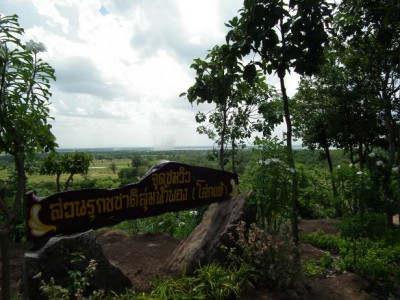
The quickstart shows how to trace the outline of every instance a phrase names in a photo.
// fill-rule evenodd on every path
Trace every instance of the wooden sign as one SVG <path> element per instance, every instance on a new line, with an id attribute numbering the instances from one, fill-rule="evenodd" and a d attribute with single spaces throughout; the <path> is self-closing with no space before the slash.
<path id="1" fill-rule="evenodd" d="M 190 209 L 216 202 L 228 200 L 236 190 L 238 179 L 236 174 L 209 168 L 191 166 L 173 162 L 166 162 L 155 166 L 148 171 L 138 183 L 128 185 L 121 188 L 109 190 L 103 189 L 86 189 L 56 193 L 45 198 L 38 198 L 34 191 L 26 194 L 27 222 L 27 240 L 34 240 L 59 235 L 71 234 L 113 225 L 125 220 L 148 217 L 162 214 L 168 212 L 172 212 Z"/>

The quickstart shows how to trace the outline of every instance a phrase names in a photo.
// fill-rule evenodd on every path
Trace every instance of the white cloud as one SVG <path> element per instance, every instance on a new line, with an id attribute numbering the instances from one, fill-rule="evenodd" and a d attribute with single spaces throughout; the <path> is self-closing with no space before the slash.
<path id="1" fill-rule="evenodd" d="M 199 57 L 204 58 L 208 50 L 216 44 L 224 42 L 227 29 L 223 24 L 236 15 L 242 4 L 241 0 L 163 0 L 141 1 L 116 0 L 3 0 L 0 11 L 6 15 L 17 13 L 20 17 L 20 23 L 25 29 L 25 39 L 39 41 L 46 45 L 47 51 L 40 56 L 56 69 L 57 80 L 52 86 L 53 97 L 51 106 L 53 130 L 61 147 L 104 147 L 149 146 L 162 147 L 208 145 L 213 144 L 204 136 L 199 136 L 196 132 L 197 125 L 194 119 L 196 112 L 209 110 L 211 105 L 193 106 L 178 95 L 194 83 L 194 72 L 189 67 L 193 59 Z M 294 90 L 295 84 L 288 82 L 288 91 Z"/>

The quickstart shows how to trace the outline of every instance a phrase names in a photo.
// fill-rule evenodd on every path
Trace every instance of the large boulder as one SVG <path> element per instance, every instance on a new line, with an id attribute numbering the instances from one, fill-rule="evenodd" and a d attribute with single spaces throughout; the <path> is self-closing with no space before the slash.
<path id="1" fill-rule="evenodd" d="M 40 289 L 40 279 L 34 278 L 38 273 L 42 273 L 41 278 L 49 282 L 52 276 L 56 283 L 64 287 L 68 287 L 71 283 L 71 279 L 68 273 L 69 270 L 79 270 L 84 272 L 89 263 L 89 259 L 94 259 L 97 263 L 97 267 L 95 272 L 90 280 L 89 290 L 100 289 L 107 291 L 123 292 L 127 288 L 131 287 L 132 284 L 128 277 L 123 274 L 120 269 L 111 264 L 104 254 L 101 246 L 97 240 L 98 233 L 93 231 L 69 236 L 51 238 L 40 250 L 25 253 L 25 258 L 22 283 L 21 288 L 24 296 L 28 299 L 43 299 Z M 77 253 L 82 252 L 86 259 L 78 263 L 71 263 L 72 253 Z"/>
<path id="2" fill-rule="evenodd" d="M 200 265 L 212 262 L 222 262 L 226 261 L 226 253 L 221 246 L 228 245 L 232 242 L 229 237 L 229 233 L 232 232 L 238 223 L 243 220 L 247 223 L 251 223 L 255 221 L 255 212 L 246 205 L 246 195 L 240 194 L 235 196 L 229 201 L 211 204 L 203 217 L 202 221 L 194 230 L 190 236 L 179 245 L 166 261 L 165 271 L 178 277 L 184 269 L 190 274 Z"/>

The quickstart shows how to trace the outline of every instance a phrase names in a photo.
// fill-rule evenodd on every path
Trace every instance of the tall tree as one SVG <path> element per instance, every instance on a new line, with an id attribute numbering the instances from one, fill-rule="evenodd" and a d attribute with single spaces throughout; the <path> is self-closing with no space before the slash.
<path id="1" fill-rule="evenodd" d="M 363 73 L 350 71 L 338 63 L 338 53 L 332 51 L 327 53 L 328 59 L 318 74 L 312 77 L 303 77 L 301 81 L 297 92 L 294 98 L 294 109 L 295 132 L 297 136 L 302 138 L 303 144 L 312 149 L 318 148 L 323 149 L 328 162 L 334 194 L 336 196 L 336 187 L 332 176 L 333 168 L 329 148 L 333 146 L 347 150 L 353 163 L 358 162 L 363 169 L 366 158 L 372 147 L 377 146 L 382 143 L 382 134 L 379 115 L 380 109 L 379 100 L 371 93 L 370 84 Z M 363 201 L 359 198 L 359 206 L 354 210 L 362 212 Z"/>
<path id="2" fill-rule="evenodd" d="M 231 28 L 226 37 L 234 53 L 240 60 L 251 54 L 250 61 L 244 69 L 243 77 L 251 82 L 257 72 L 257 67 L 268 73 L 275 72 L 280 81 L 280 88 L 282 96 L 284 116 L 286 123 L 286 146 L 288 154 L 288 163 L 295 171 L 295 162 L 293 157 L 292 140 L 292 123 L 288 97 L 285 82 L 285 75 L 293 69 L 297 73 L 310 75 L 317 71 L 323 60 L 323 46 L 329 41 L 325 26 L 330 16 L 330 8 L 326 1 L 320 0 L 292 1 L 274 0 L 269 1 L 257 0 L 246 0 L 239 16 L 234 18 L 226 25 Z M 298 225 L 297 220 L 299 208 L 297 181 L 297 173 L 293 172 L 292 211 L 291 218 L 293 239 L 298 245 Z"/>
<path id="3" fill-rule="evenodd" d="M 219 165 L 223 171 L 227 162 L 226 149 L 229 143 L 233 147 L 232 152 L 234 155 L 237 142 L 251 135 L 252 130 L 264 128 L 262 122 L 257 121 L 250 121 L 250 117 L 254 112 L 255 100 L 266 102 L 268 87 L 265 83 L 263 77 L 259 77 L 255 74 L 251 85 L 242 80 L 241 71 L 242 71 L 241 64 L 237 62 L 236 56 L 232 54 L 229 45 L 221 45 L 213 48 L 206 57 L 205 60 L 195 59 L 191 66 L 196 72 L 196 79 L 195 84 L 188 89 L 187 93 L 182 93 L 181 96 L 186 96 L 191 103 L 214 103 L 216 107 L 207 114 L 200 112 L 196 115 L 196 122 L 201 123 L 206 122 L 208 117 L 209 126 L 200 125 L 197 130 L 201 134 L 207 134 L 210 139 L 216 140 L 219 147 Z M 263 100 L 260 96 L 254 97 L 254 88 L 263 90 Z"/>
<path id="4" fill-rule="evenodd" d="M 396 149 L 396 139 L 399 133 L 398 124 L 395 117 L 399 114 L 400 70 L 400 6 L 398 1 L 392 1 L 368 0 L 364 1 L 354 0 L 343 0 L 338 7 L 335 19 L 335 28 L 338 43 L 347 54 L 348 59 L 341 62 L 348 68 L 360 72 L 367 74 L 374 94 L 380 99 L 383 107 L 383 120 L 386 131 L 388 162 L 386 166 L 387 175 L 389 179 L 391 170 L 395 163 Z M 391 200 L 393 194 L 388 183 L 385 189 L 385 198 Z M 392 225 L 392 217 L 389 210 L 387 214 L 388 225 Z M 398 201 L 398 209 L 400 212 L 400 195 Z"/>
<path id="5" fill-rule="evenodd" d="M 18 180 L 13 204 L 10 206 L 4 198 L 0 196 L 0 208 L 6 219 L 0 231 L 3 263 L 2 269 L 3 275 L 2 289 L 3 299 L 8 300 L 10 296 L 9 257 L 9 237 L 21 208 L 26 184 L 25 158 L 41 151 L 46 151 L 52 149 L 56 146 L 54 137 L 50 130 L 52 125 L 48 124 L 49 112 L 48 102 L 51 95 L 49 81 L 55 79 L 53 68 L 38 57 L 39 53 L 46 50 L 43 44 L 31 41 L 24 45 L 20 42 L 23 30 L 18 23 L 18 17 L 14 16 L 0 16 L 0 72 L 1 76 L 0 97 L 0 152 L 4 152 L 13 156 Z"/>
<path id="6" fill-rule="evenodd" d="M 301 138 L 303 146 L 307 146 L 311 150 L 322 149 L 327 162 L 331 178 L 332 190 L 335 198 L 337 195 L 337 191 L 333 175 L 333 167 L 330 150 L 334 143 L 333 138 L 334 128 L 332 122 L 332 112 L 330 108 L 331 101 L 317 82 L 311 78 L 302 78 L 297 92 L 293 99 L 293 118 L 294 134 L 297 138 Z"/>

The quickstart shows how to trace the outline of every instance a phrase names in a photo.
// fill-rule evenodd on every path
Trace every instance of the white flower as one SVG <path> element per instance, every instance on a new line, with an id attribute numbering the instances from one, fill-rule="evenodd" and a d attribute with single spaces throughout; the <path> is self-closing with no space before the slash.
<path id="1" fill-rule="evenodd" d="M 199 215 L 198 214 L 198 211 L 192 210 L 194 211 L 190 211 L 190 215 L 195 216 Z"/>
<path id="2" fill-rule="evenodd" d="M 353 164 L 351 163 L 350 162 L 349 167 L 353 167 Z"/>
<path id="3" fill-rule="evenodd" d="M 162 226 L 164 223 L 164 221 L 162 221 L 158 223 L 158 226 Z"/>
<path id="4" fill-rule="evenodd" d="M 337 166 L 338 171 L 341 167 L 340 165 L 337 165 Z"/>
<path id="5" fill-rule="evenodd" d="M 358 175 L 362 175 L 364 173 L 362 171 L 358 171 L 357 173 Z"/>
<path id="6" fill-rule="evenodd" d="M 376 165 L 379 166 L 383 165 L 383 161 L 379 160 L 377 162 L 376 160 Z"/>
<path id="7" fill-rule="evenodd" d="M 265 165 L 268 165 L 271 161 L 271 159 L 266 159 L 264 162 Z"/>
<path id="8" fill-rule="evenodd" d="M 368 154 L 369 158 L 370 156 L 371 158 L 376 156 L 377 155 L 373 152 L 372 152 Z"/>
<path id="9" fill-rule="evenodd" d="M 392 169 L 393 172 L 398 172 L 398 166 L 394 166 Z"/>
<path id="10" fill-rule="evenodd" d="M 263 164 L 263 160 L 260 159 L 258 162 L 261 166 Z"/>
<path id="11" fill-rule="evenodd" d="M 288 171 L 294 174 L 295 173 L 295 169 L 293 168 L 287 168 Z"/>
<path id="12" fill-rule="evenodd" d="M 276 163 L 279 163 L 280 161 L 280 159 L 278 158 L 272 158 L 271 160 Z"/>
<path id="13" fill-rule="evenodd" d="M 46 52 L 47 49 L 46 48 L 44 44 L 40 42 L 35 42 L 32 40 L 30 40 L 30 41 L 26 43 L 26 49 L 31 51 L 35 53 L 36 54 L 40 52 Z"/>
<path id="14" fill-rule="evenodd" d="M 178 227 L 181 227 L 186 224 L 183 222 L 179 222 L 178 225 Z"/>

